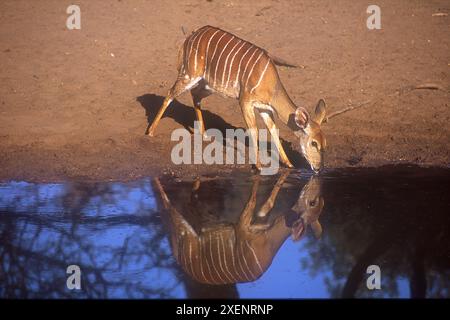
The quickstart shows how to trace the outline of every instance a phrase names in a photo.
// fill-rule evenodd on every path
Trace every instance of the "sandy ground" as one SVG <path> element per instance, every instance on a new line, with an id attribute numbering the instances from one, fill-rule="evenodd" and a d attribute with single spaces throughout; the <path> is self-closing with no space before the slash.
<path id="1" fill-rule="evenodd" d="M 184 38 L 181 26 L 190 31 L 207 24 L 223 28 L 257 44 L 272 53 L 305 66 L 301 69 L 279 68 L 281 78 L 293 100 L 311 110 L 320 97 L 327 100 L 329 113 L 367 101 L 374 103 L 331 119 L 323 128 L 328 140 L 326 168 L 373 166 L 404 163 L 428 166 L 449 166 L 450 134 L 450 16 L 433 16 L 433 12 L 450 13 L 450 3 L 446 1 L 376 1 L 381 9 L 382 30 L 367 30 L 367 1 L 239 1 L 157 1 L 131 0 L 107 1 L 77 0 L 81 9 L 81 30 L 68 30 L 65 25 L 68 2 L 56 0 L 24 1 L 2 0 L 0 8 L 0 180 L 21 179 L 33 180 L 96 179 L 130 179 L 169 171 L 179 175 L 193 175 L 201 173 L 225 173 L 234 168 L 230 166 L 186 165 L 176 166 L 170 160 L 172 130 L 182 127 L 192 127 L 194 116 L 190 95 L 185 94 L 167 111 L 153 139 L 144 135 L 147 124 L 154 116 L 164 96 L 176 77 L 177 47 Z M 245 126 L 236 101 L 212 95 L 203 102 L 206 126 L 222 129 Z M 425 83 L 436 83 L 442 90 L 414 90 L 401 94 L 402 88 Z M 281 134 L 288 146 L 297 139 L 280 123 Z M 289 148 L 293 158 L 298 157 L 293 148 Z"/>

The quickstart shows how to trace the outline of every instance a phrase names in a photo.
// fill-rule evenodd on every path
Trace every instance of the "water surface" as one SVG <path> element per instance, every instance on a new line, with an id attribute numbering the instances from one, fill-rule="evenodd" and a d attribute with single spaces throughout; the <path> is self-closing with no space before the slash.
<path id="1" fill-rule="evenodd" d="M 45 183 L 10 182 L 0 184 L 0 298 L 170 298 L 203 297 L 278 298 L 393 297 L 450 297 L 450 208 L 449 201 L 450 173 L 448 169 L 390 168 L 332 171 L 314 177 L 304 172 L 266 177 L 238 174 L 222 177 L 204 177 L 195 181 L 184 181 L 169 177 L 147 178 L 132 182 L 89 182 Z M 66 267 L 73 264 L 78 265 L 82 270 L 81 290 L 69 290 L 66 286 Z M 381 272 L 381 290 L 369 290 L 366 285 L 368 265 L 379 265 Z"/>

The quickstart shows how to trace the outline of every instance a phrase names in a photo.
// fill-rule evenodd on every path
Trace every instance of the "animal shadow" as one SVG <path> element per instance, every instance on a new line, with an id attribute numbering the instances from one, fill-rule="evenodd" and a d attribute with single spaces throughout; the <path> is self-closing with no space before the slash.
<path id="1" fill-rule="evenodd" d="M 188 106 L 175 99 L 166 110 L 162 118 L 171 118 L 193 134 L 193 129 L 194 121 L 197 121 L 194 109 L 192 106 Z M 164 98 L 165 97 L 153 94 L 145 94 L 136 98 L 136 99 L 145 110 L 148 124 L 152 123 L 159 109 L 163 102 Z M 238 128 L 227 122 L 221 117 L 207 110 L 202 109 L 202 113 L 206 128 L 214 128 L 220 130 L 224 136 L 227 129 L 238 129 Z"/>
<path id="2" fill-rule="evenodd" d="M 193 125 L 197 118 L 193 107 L 184 104 L 175 99 L 166 110 L 162 118 L 170 117 L 190 132 L 193 133 Z M 136 98 L 136 99 L 145 110 L 148 124 L 152 123 L 158 111 L 162 104 L 165 97 L 154 94 L 145 94 Z M 218 129 L 224 137 L 223 144 L 226 145 L 226 130 L 229 129 L 246 129 L 244 128 L 236 127 L 224 120 L 222 117 L 207 110 L 202 109 L 202 113 L 206 129 L 213 128 Z M 295 167 L 304 167 L 306 162 L 299 152 L 293 148 L 292 143 L 289 142 L 281 138 L 282 145 L 287 155 Z M 246 146 L 248 147 L 248 141 L 246 141 Z"/>

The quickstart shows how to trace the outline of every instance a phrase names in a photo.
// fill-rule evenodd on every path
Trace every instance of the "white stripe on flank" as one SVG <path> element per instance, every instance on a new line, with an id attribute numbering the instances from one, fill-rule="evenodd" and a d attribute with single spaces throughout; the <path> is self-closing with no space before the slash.
<path id="1" fill-rule="evenodd" d="M 188 72 L 190 71 L 189 68 L 191 52 L 192 51 L 193 43 L 200 33 L 201 32 L 197 32 L 197 33 L 191 35 L 191 37 L 188 42 L 186 50 L 188 51 L 188 53 L 186 57 L 187 59 L 186 67 Z"/>
<path id="2" fill-rule="evenodd" d="M 198 238 L 198 246 L 199 256 L 197 260 L 200 266 L 200 271 L 203 281 L 208 281 L 205 275 L 202 261 L 203 261 L 204 256 L 203 253 L 202 241 L 202 237 Z"/>
<path id="3" fill-rule="evenodd" d="M 227 67 L 227 63 L 230 56 L 233 51 L 242 41 L 243 40 L 239 40 L 233 47 L 230 51 L 225 60 L 224 65 L 222 77 L 221 81 L 221 85 L 223 85 L 224 81 L 225 74 Z"/>
<path id="4" fill-rule="evenodd" d="M 181 74 L 183 75 L 185 73 L 185 69 L 184 62 L 181 67 Z"/>
<path id="5" fill-rule="evenodd" d="M 251 45 L 244 54 L 241 58 L 238 65 L 238 69 L 236 79 L 234 85 L 235 85 L 239 82 L 239 78 L 241 66 L 241 64 L 244 58 L 254 46 L 251 43 Z"/>
<path id="6" fill-rule="evenodd" d="M 184 252 L 183 253 L 182 246 L 182 242 L 178 242 L 178 258 L 177 256 L 178 260 L 177 261 L 181 264 L 179 265 L 183 265 L 183 260 L 182 260 Z"/>
<path id="7" fill-rule="evenodd" d="M 208 53 L 210 44 L 215 35 L 220 31 L 222 30 L 216 30 L 210 38 L 207 45 L 205 55 L 205 67 L 203 77 L 204 79 L 205 75 L 207 66 L 208 58 Z"/>
<path id="8" fill-rule="evenodd" d="M 233 270 L 237 277 L 238 282 L 241 277 L 241 274 L 239 273 L 237 267 L 236 268 L 235 254 L 234 256 L 235 247 L 233 242 L 230 238 L 229 240 L 229 244 L 231 249 L 231 257 L 233 266 Z"/>
<path id="9" fill-rule="evenodd" d="M 263 54 L 263 52 L 262 50 L 260 54 L 254 63 L 252 67 L 249 72 L 244 88 L 247 88 L 248 82 L 251 76 L 255 66 L 256 66 L 259 60 Z"/>
<path id="10" fill-rule="evenodd" d="M 270 62 L 270 60 L 269 58 L 263 70 L 257 83 L 250 91 L 251 94 L 260 84 L 267 69 Z"/>
<path id="11" fill-rule="evenodd" d="M 256 48 L 256 49 L 250 57 L 248 61 L 247 62 L 242 75 L 242 80 L 243 78 L 244 77 L 249 64 L 251 60 L 255 54 L 258 50 L 258 48 Z M 245 87 L 246 86 L 242 87 L 245 88 Z"/>
<path id="12" fill-rule="evenodd" d="M 211 278 L 211 283 L 216 283 L 216 282 L 213 276 L 210 265 L 209 266 L 208 257 L 206 255 L 206 242 L 204 237 L 201 238 L 201 239 L 204 245 L 203 255 L 203 259 L 206 263 L 207 268 L 210 276 Z"/>
<path id="13" fill-rule="evenodd" d="M 197 64 L 198 52 L 201 41 L 204 35 L 209 31 L 210 27 L 206 27 L 204 32 L 200 35 L 195 51 L 194 69 L 196 72 L 197 70 Z"/>
<path id="14" fill-rule="evenodd" d="M 237 282 L 235 278 L 232 273 L 231 273 L 227 263 L 227 253 L 225 244 L 222 233 L 220 233 L 220 237 L 223 250 L 223 255 L 225 268 L 228 274 L 231 278 L 231 282 Z"/>
<path id="15" fill-rule="evenodd" d="M 210 64 L 209 64 L 208 65 L 208 72 L 207 70 L 206 75 L 208 78 L 208 83 L 210 79 L 210 65 L 211 64 L 213 63 L 213 60 L 216 53 L 217 48 L 222 38 L 226 35 L 228 34 L 226 33 L 224 33 L 218 40 L 216 44 L 215 49 L 214 49 L 212 57 L 211 56 Z"/>
<path id="16" fill-rule="evenodd" d="M 215 272 L 220 280 L 220 282 L 225 283 L 225 282 L 221 275 L 218 271 L 216 267 L 216 264 L 214 260 L 212 249 L 212 235 L 213 234 L 209 233 L 209 245 L 211 261 L 213 268 Z"/>
<path id="17" fill-rule="evenodd" d="M 191 273 L 194 278 L 196 278 L 196 276 L 194 270 L 194 266 L 192 258 L 192 244 L 190 240 L 189 242 L 189 260 L 191 269 Z"/>
<path id="18" fill-rule="evenodd" d="M 242 265 L 242 262 L 240 258 L 243 256 L 243 252 L 242 249 L 240 250 L 238 250 L 237 253 L 238 262 L 243 275 L 244 275 L 243 279 L 247 280 L 245 281 L 250 281 L 252 280 L 245 271 Z M 238 244 L 236 244 L 236 248 L 239 248 Z M 242 246 L 239 247 L 242 248 Z"/>
<path id="19" fill-rule="evenodd" d="M 222 264 L 222 259 L 219 240 L 219 236 L 217 235 L 216 234 L 217 249 L 217 253 L 219 261 L 219 266 L 222 272 L 222 276 L 223 275 L 227 278 L 227 282 L 232 282 L 232 281 L 228 276 L 225 271 L 224 266 Z"/>
<path id="20" fill-rule="evenodd" d="M 243 246 L 242 242 L 240 243 L 242 254 L 242 256 L 244 260 L 246 266 L 252 278 L 251 279 L 251 280 L 255 280 L 256 278 L 252 271 L 247 262 L 247 259 L 245 257 L 244 251 L 242 247 Z"/>
<path id="21" fill-rule="evenodd" d="M 218 66 L 219 66 L 221 57 L 223 53 L 224 52 L 231 41 L 234 40 L 235 36 L 233 35 L 232 35 L 231 39 L 226 43 L 221 52 L 218 58 L 215 69 L 214 76 L 214 80 L 213 87 L 216 87 L 217 72 Z"/>
<path id="22" fill-rule="evenodd" d="M 245 241 L 245 242 L 250 249 L 260 270 L 261 274 L 263 273 L 263 270 L 260 263 L 258 258 L 255 252 L 253 247 L 248 243 L 248 240 Z"/>
<path id="23" fill-rule="evenodd" d="M 182 249 L 184 261 L 184 265 L 188 273 L 187 267 L 188 268 L 187 256 L 186 243 L 186 239 L 182 242 L 183 246 L 182 244 Z"/>
<path id="24" fill-rule="evenodd" d="M 233 56 L 233 57 L 230 62 L 228 73 L 227 81 L 225 85 L 225 89 L 226 87 L 227 89 L 228 85 L 231 75 L 231 71 L 234 60 L 236 56 L 243 47 L 244 47 L 246 43 L 244 40 L 243 43 L 238 49 Z"/>

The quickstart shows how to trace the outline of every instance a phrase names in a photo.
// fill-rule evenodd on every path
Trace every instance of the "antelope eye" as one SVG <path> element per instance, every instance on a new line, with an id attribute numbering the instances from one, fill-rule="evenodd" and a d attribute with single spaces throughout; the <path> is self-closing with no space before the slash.
<path id="1" fill-rule="evenodd" d="M 313 200 L 309 202 L 309 204 L 312 208 L 313 207 L 316 205 L 316 201 L 314 200 Z"/>
<path id="2" fill-rule="evenodd" d="M 313 147 L 317 148 L 318 146 L 317 142 L 316 141 L 312 141 L 311 144 Z"/>

